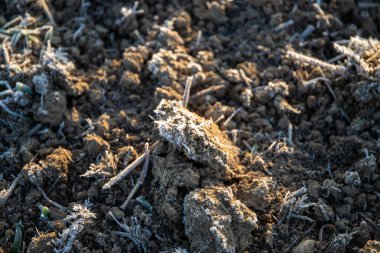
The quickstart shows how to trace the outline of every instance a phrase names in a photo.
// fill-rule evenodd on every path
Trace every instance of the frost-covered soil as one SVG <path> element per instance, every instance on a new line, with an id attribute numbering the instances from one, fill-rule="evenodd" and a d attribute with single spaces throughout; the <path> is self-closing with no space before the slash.
<path id="1" fill-rule="evenodd" d="M 49 1 L 0 1 L 0 252 L 296 252 L 380 252 L 379 202 L 380 194 L 379 160 L 380 144 L 380 45 L 379 38 L 380 4 L 370 0 L 292 1 L 288 0 L 140 1 L 61 0 Z"/>

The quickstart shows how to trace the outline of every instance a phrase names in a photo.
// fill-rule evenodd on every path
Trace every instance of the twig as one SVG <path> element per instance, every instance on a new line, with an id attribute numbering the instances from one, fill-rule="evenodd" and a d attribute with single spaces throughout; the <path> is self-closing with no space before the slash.
<path id="1" fill-rule="evenodd" d="M 9 114 L 13 116 L 22 118 L 24 119 L 25 117 L 20 114 L 17 113 L 12 111 L 13 110 L 10 110 L 0 99 L 0 108 L 2 109 Z"/>
<path id="2" fill-rule="evenodd" d="M 221 116 L 213 122 L 216 124 L 217 124 L 222 121 L 225 117 L 226 116 L 222 115 Z"/>
<path id="3" fill-rule="evenodd" d="M 244 71 L 243 69 L 239 69 L 239 73 L 245 84 L 250 88 L 252 88 L 251 82 L 252 84 L 252 79 L 248 77 L 247 76 Z"/>
<path id="4" fill-rule="evenodd" d="M 136 31 L 135 29 L 133 33 L 135 34 L 135 35 L 139 40 L 142 44 L 146 42 L 145 41 L 140 32 L 138 32 L 140 31 L 136 29 Z"/>
<path id="5" fill-rule="evenodd" d="M 288 139 L 288 144 L 289 146 L 293 146 L 293 139 L 292 141 L 293 133 L 293 126 L 290 122 L 288 125 L 288 137 L 287 141 Z"/>
<path id="6" fill-rule="evenodd" d="M 358 5 L 359 8 L 366 8 L 364 9 L 371 8 L 378 8 L 380 7 L 380 3 L 368 2 L 359 2 Z"/>
<path id="7" fill-rule="evenodd" d="M 287 21 L 282 23 L 277 26 L 273 29 L 274 32 L 278 32 L 291 26 L 294 24 L 294 20 L 289 20 Z"/>
<path id="8" fill-rule="evenodd" d="M 9 90 L 11 90 L 12 89 L 8 81 L 2 81 L 4 80 L 0 81 L 0 86 L 4 86 Z"/>
<path id="9" fill-rule="evenodd" d="M 11 58 L 7 47 L 5 43 L 2 43 L 2 49 L 4 57 L 4 58 L 6 65 L 9 65 L 11 60 Z"/>
<path id="10" fill-rule="evenodd" d="M 345 58 L 347 56 L 344 54 L 340 54 L 328 60 L 327 62 L 332 64 L 333 63 Z"/>
<path id="11" fill-rule="evenodd" d="M 232 113 L 226 120 L 222 125 L 223 126 L 227 126 L 228 124 L 233 118 L 234 117 L 242 110 L 242 107 L 240 107 Z"/>
<path id="12" fill-rule="evenodd" d="M 130 227 L 125 224 L 124 224 L 120 222 L 119 221 L 114 215 L 112 212 L 112 211 L 107 212 L 109 213 L 109 214 L 119 226 L 127 232 L 130 232 L 131 228 L 130 230 Z"/>
<path id="13" fill-rule="evenodd" d="M 315 29 L 316 28 L 312 25 L 308 25 L 305 29 L 301 34 L 299 37 L 300 39 L 300 41 L 304 41 Z"/>
<path id="14" fill-rule="evenodd" d="M 125 210 L 128 204 L 131 199 L 135 194 L 139 188 L 143 183 L 145 179 L 148 170 L 149 162 L 149 143 L 146 143 L 145 146 L 145 158 L 144 165 L 139 177 L 138 181 L 129 194 L 127 198 L 120 208 L 123 210 Z"/>
<path id="15" fill-rule="evenodd" d="M 307 56 L 297 52 L 288 50 L 286 54 L 287 57 L 294 60 L 298 60 L 304 63 L 305 63 L 323 68 L 323 69 L 331 71 L 333 74 L 342 75 L 346 72 L 346 67 L 339 65 L 330 64 L 330 63 L 322 61 L 313 57 Z"/>
<path id="16" fill-rule="evenodd" d="M 195 99 L 203 96 L 212 92 L 215 92 L 223 89 L 226 87 L 223 85 L 215 85 L 213 86 L 212 86 L 208 88 L 202 90 L 191 96 L 191 99 Z"/>
<path id="17" fill-rule="evenodd" d="M 319 81 L 321 81 L 325 83 L 331 95 L 333 96 L 335 102 L 337 99 L 336 95 L 335 93 L 331 86 L 331 81 L 328 79 L 324 77 L 318 77 L 316 78 L 315 78 L 303 83 L 303 85 L 307 87 L 308 86 L 313 86 Z"/>
<path id="18" fill-rule="evenodd" d="M 117 175 L 111 178 L 102 188 L 104 190 L 108 189 L 122 180 L 131 172 L 145 160 L 146 154 L 147 153 L 143 153 L 132 163 L 129 165 Z M 152 150 L 156 148 L 158 146 L 159 142 L 157 141 L 151 146 L 150 150 Z"/>
<path id="19" fill-rule="evenodd" d="M 185 108 L 187 107 L 190 95 L 190 91 L 193 80 L 193 76 L 189 77 L 188 77 L 186 81 L 186 84 L 182 100 L 182 104 Z"/>
<path id="20" fill-rule="evenodd" d="M 325 21 L 328 26 L 330 26 L 330 23 L 329 18 L 322 9 L 320 5 L 316 3 L 314 3 L 313 6 L 314 9 L 316 10 L 317 14 L 318 15 Z"/>
<path id="21" fill-rule="evenodd" d="M 35 184 L 36 187 L 40 192 L 46 201 L 52 205 L 63 211 L 67 211 L 69 210 L 65 207 L 54 201 L 49 198 L 41 187 L 37 184 Z"/>
<path id="22" fill-rule="evenodd" d="M 0 206 L 6 205 L 5 204 L 15 189 L 18 183 L 18 182 L 21 178 L 21 173 L 19 173 L 17 177 L 14 180 L 8 190 L 5 191 L 5 193 L 1 194 L 0 199 Z"/>
<path id="23" fill-rule="evenodd" d="M 202 32 L 200 29 L 197 34 L 197 36 L 195 45 L 198 47 L 199 46 L 202 39 Z"/>

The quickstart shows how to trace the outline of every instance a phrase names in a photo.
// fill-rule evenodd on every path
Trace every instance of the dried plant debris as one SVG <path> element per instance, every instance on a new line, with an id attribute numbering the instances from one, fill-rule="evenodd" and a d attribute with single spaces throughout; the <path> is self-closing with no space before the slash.
<path id="1" fill-rule="evenodd" d="M 346 252 L 346 248 L 350 243 L 353 238 L 353 235 L 356 233 L 352 232 L 354 233 L 344 233 L 335 235 L 331 241 L 330 241 L 328 246 L 326 252 L 331 253 L 342 253 Z"/>
<path id="2" fill-rule="evenodd" d="M 224 187 L 207 187 L 202 189 L 198 189 L 190 193 L 185 197 L 184 208 L 184 216 L 185 231 L 191 245 L 191 252 L 242 252 L 250 243 L 253 238 L 252 234 L 258 227 L 256 214 L 247 207 L 235 197 L 232 189 Z"/>
<path id="3" fill-rule="evenodd" d="M 345 76 L 352 77 L 355 81 L 350 84 L 352 88 L 352 93 L 357 102 L 367 103 L 380 96 L 380 64 L 379 59 L 380 45 L 380 41 L 371 38 L 365 39 L 356 36 L 351 38 L 346 45 L 341 45 L 337 43 L 334 43 L 334 47 L 341 55 L 341 56 L 346 58 L 343 65 L 335 65 L 292 51 L 288 50 L 286 54 L 287 57 L 293 60 L 308 64 L 313 66 L 317 66 L 337 76 Z"/>
<path id="4" fill-rule="evenodd" d="M 188 158 L 194 161 L 204 163 L 213 171 L 209 173 L 223 179 L 230 179 L 235 173 L 239 172 L 238 150 L 225 134 L 220 130 L 218 126 L 211 121 L 203 118 L 183 107 L 180 102 L 172 101 L 162 100 L 155 111 L 156 117 L 155 123 L 161 137 L 172 144 L 178 149 L 185 153 Z"/>
<path id="5" fill-rule="evenodd" d="M 66 253 L 71 252 L 73 246 L 78 236 L 85 228 L 85 226 L 92 222 L 92 220 L 96 218 L 96 215 L 90 209 L 92 205 L 87 199 L 84 204 L 74 204 L 73 209 L 72 207 L 73 212 L 66 216 L 63 220 L 63 222 L 69 225 L 69 226 L 59 233 L 59 235 L 55 242 L 56 246 L 53 252 L 62 253 Z"/>
<path id="6" fill-rule="evenodd" d="M 315 206 L 318 204 L 314 203 L 308 203 L 308 198 L 307 193 L 306 195 L 307 190 L 304 186 L 298 190 L 289 194 L 288 192 L 280 206 L 280 210 L 279 211 L 281 215 L 282 213 L 282 217 L 279 221 L 279 225 L 280 224 L 285 220 L 289 221 L 289 220 L 293 218 L 295 219 L 299 219 L 311 222 L 315 221 L 304 213 L 309 209 L 307 208 Z"/>
<path id="7" fill-rule="evenodd" d="M 106 150 L 105 152 L 97 157 L 97 162 L 95 163 L 91 163 L 88 170 L 82 175 L 80 176 L 85 177 L 91 177 L 101 179 L 109 178 L 115 174 L 117 166 L 117 157 L 110 151 Z"/>
<path id="8" fill-rule="evenodd" d="M 124 219 L 123 223 L 118 220 L 112 212 L 109 212 L 109 214 L 119 226 L 119 227 L 123 229 L 123 231 L 113 231 L 115 234 L 123 237 L 127 237 L 129 239 L 138 247 L 143 249 L 144 253 L 148 252 L 149 240 L 152 235 L 151 231 L 147 228 L 145 227 L 141 227 L 139 220 L 135 217 L 131 217 L 129 226 L 125 220 Z"/>

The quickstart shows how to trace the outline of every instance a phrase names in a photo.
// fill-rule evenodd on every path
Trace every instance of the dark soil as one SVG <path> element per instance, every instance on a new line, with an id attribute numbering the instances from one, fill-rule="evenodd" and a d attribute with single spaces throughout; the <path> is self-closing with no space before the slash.
<path id="1" fill-rule="evenodd" d="M 50 252 L 62 248 L 59 241 L 81 216 L 82 224 L 70 247 L 61 252 L 380 252 L 380 175 L 380 103 L 379 58 L 380 5 L 376 1 L 334 0 L 315 1 L 265 0 L 168 1 L 140 0 L 135 3 L 127 1 L 73 0 L 47 2 L 55 24 L 52 35 L 48 28 L 54 26 L 41 1 L 20 0 L 0 2 L 0 154 L 0 252 L 11 252 L 17 238 L 17 224 L 22 224 L 22 245 L 13 252 Z M 142 164 L 114 186 L 104 190 L 104 184 L 143 154 L 146 141 L 152 145 L 146 179 L 123 211 L 120 207 L 141 177 Z M 289 55 L 290 50 L 336 64 L 336 69 L 304 62 Z M 364 71 L 352 55 L 342 55 L 333 42 L 353 47 L 369 69 Z M 192 83 L 187 108 L 182 101 L 189 79 Z M 132 228 L 128 233 L 114 219 Z M 44 216 L 41 207 L 47 207 L 50 215 Z M 355 49 L 365 45 L 369 46 L 358 53 Z M 88 201 L 93 204 L 82 209 Z"/>

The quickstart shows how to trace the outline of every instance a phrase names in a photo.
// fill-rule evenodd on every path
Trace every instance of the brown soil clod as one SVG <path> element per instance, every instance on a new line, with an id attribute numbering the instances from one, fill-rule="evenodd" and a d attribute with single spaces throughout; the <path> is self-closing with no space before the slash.
<path id="1" fill-rule="evenodd" d="M 67 180 L 69 172 L 69 166 L 72 161 L 72 155 L 70 151 L 66 149 L 62 148 L 56 148 L 51 154 L 47 156 L 45 160 L 42 160 L 37 163 L 32 162 L 27 164 L 23 167 L 23 172 L 28 180 L 34 184 L 42 186 L 44 183 L 53 182 L 58 178 L 60 178 L 65 181 Z"/>
<path id="2" fill-rule="evenodd" d="M 44 108 L 40 108 L 40 104 L 36 103 L 34 107 L 34 116 L 35 120 L 54 126 L 58 126 L 62 121 L 66 112 L 67 108 L 67 104 L 66 93 L 61 91 L 54 91 L 49 94 L 49 96 L 46 96 L 45 100 Z"/>
<path id="3" fill-rule="evenodd" d="M 54 250 L 55 246 L 56 245 L 52 242 L 57 239 L 57 235 L 56 232 L 52 232 L 47 234 L 42 234 L 38 236 L 32 238 L 32 239 L 28 247 L 27 251 L 31 253 L 36 253 L 51 252 Z"/>
<path id="4" fill-rule="evenodd" d="M 232 251 L 241 252 L 248 246 L 253 238 L 252 234 L 258 227 L 256 214 L 238 200 L 231 189 L 226 187 L 205 187 L 207 188 L 198 189 L 190 193 L 185 197 L 184 208 L 184 214 L 185 232 L 189 239 L 192 252 L 228 252 Z"/>
<path id="5" fill-rule="evenodd" d="M 95 134 L 88 134 L 84 139 L 84 150 L 89 153 L 92 154 L 98 154 L 103 151 L 111 149 L 110 148 L 110 144 L 102 138 L 99 136 Z"/>
<path id="6" fill-rule="evenodd" d="M 242 201 L 247 207 L 251 208 L 256 211 L 260 211 L 265 212 L 265 210 L 269 208 L 272 202 L 273 198 L 273 184 L 275 183 L 268 178 L 263 177 L 259 178 L 247 178 L 242 180 L 237 184 L 232 185 L 231 187 L 234 191 L 234 192 L 238 199 Z"/>

